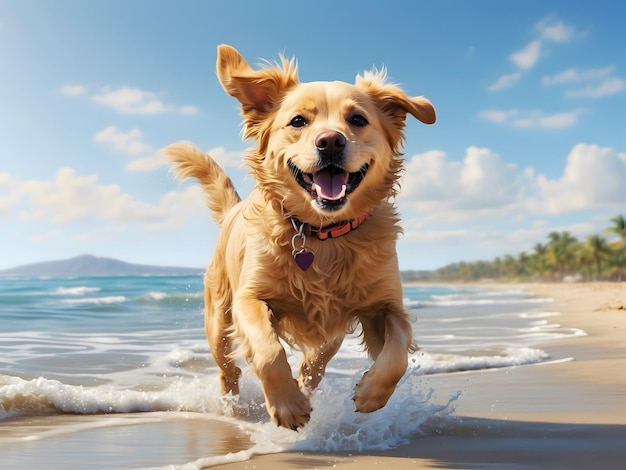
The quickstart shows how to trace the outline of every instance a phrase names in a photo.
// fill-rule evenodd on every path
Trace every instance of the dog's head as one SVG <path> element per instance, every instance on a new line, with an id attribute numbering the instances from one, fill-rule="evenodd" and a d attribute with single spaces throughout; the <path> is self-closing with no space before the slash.
<path id="1" fill-rule="evenodd" d="M 241 103 L 244 120 L 244 137 L 256 139 L 258 145 L 247 158 L 256 180 L 268 199 L 300 220 L 312 223 L 327 223 L 356 217 L 369 211 L 395 193 L 402 164 L 401 146 L 407 113 L 427 124 L 435 122 L 435 111 L 430 102 L 422 97 L 409 97 L 398 87 L 385 81 L 385 72 L 370 72 L 356 78 L 355 84 L 340 82 L 321 82 L 299 83 L 295 61 L 282 58 L 281 65 L 270 65 L 255 71 L 233 47 L 223 45 L 218 48 L 217 73 L 223 88 Z"/>

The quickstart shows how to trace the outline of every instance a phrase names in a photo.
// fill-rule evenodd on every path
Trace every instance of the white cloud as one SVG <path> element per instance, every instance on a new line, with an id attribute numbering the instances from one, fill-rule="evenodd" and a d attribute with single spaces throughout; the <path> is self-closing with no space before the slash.
<path id="1" fill-rule="evenodd" d="M 10 174 L 6 173 L 0 173 L 0 215 L 7 214 L 11 211 L 12 208 L 19 199 L 18 195 L 15 193 L 14 189 L 17 182 L 14 179 Z"/>
<path id="2" fill-rule="evenodd" d="M 137 200 L 127 194 L 122 193 L 120 187 L 116 185 L 100 185 L 96 175 L 81 176 L 76 174 L 74 169 L 66 167 L 58 170 L 53 181 L 30 180 L 22 183 L 18 191 L 31 202 L 30 208 L 22 211 L 21 216 L 22 220 L 46 220 L 56 224 L 77 220 L 93 218 L 117 221 L 140 221 L 151 220 L 162 215 L 157 207 Z"/>
<path id="3" fill-rule="evenodd" d="M 165 112 L 166 108 L 162 101 L 158 100 L 154 93 L 134 88 L 121 88 L 113 91 L 109 87 L 105 87 L 100 95 L 95 95 L 91 98 L 97 103 L 112 108 L 121 113 L 144 114 L 157 114 Z"/>
<path id="4" fill-rule="evenodd" d="M 626 81 L 620 77 L 614 76 L 615 69 L 615 65 L 610 65 L 602 68 L 581 70 L 571 68 L 552 76 L 544 76 L 541 82 L 545 85 L 553 85 L 583 83 L 587 83 L 585 87 L 574 89 L 570 89 L 565 92 L 565 96 L 573 98 L 598 98 L 623 92 L 626 88 Z"/>
<path id="5" fill-rule="evenodd" d="M 550 178 L 531 169 L 520 169 L 514 164 L 506 161 L 488 148 L 468 147 L 463 161 L 449 161 L 444 151 L 434 150 L 413 156 L 407 162 L 401 192 L 397 199 L 400 209 L 404 212 L 413 210 L 420 214 L 419 222 L 415 221 L 412 226 L 413 230 L 432 228 L 438 222 L 445 221 L 457 224 L 497 215 L 523 219 L 537 214 L 560 215 L 576 211 L 603 210 L 623 210 L 623 203 L 626 199 L 626 153 L 620 153 L 611 148 L 581 143 L 573 147 L 568 156 L 562 177 Z"/>
<path id="6" fill-rule="evenodd" d="M 86 92 L 86 88 L 84 86 L 80 85 L 65 85 L 61 87 L 60 92 L 63 94 L 71 96 L 76 96 L 84 94 Z"/>
<path id="7" fill-rule="evenodd" d="M 197 115 L 199 112 L 196 106 L 186 105 L 178 108 L 178 112 L 181 114 L 188 115 Z"/>
<path id="8" fill-rule="evenodd" d="M 125 114 L 160 114 L 168 112 L 178 112 L 182 114 L 192 115 L 198 113 L 197 108 L 189 105 L 180 107 L 172 105 L 167 105 L 153 92 L 143 90 L 136 88 L 124 87 L 116 89 L 111 89 L 111 87 L 103 87 L 101 93 L 93 96 L 92 100 L 101 105 L 112 108 L 116 111 Z"/>
<path id="9" fill-rule="evenodd" d="M 512 73 L 510 74 L 505 74 L 498 78 L 498 80 L 488 87 L 488 90 L 493 91 L 509 87 L 516 83 L 521 77 L 521 73 Z"/>
<path id="10" fill-rule="evenodd" d="M 11 200 L 8 209 L 17 208 L 19 220 L 26 223 L 32 222 L 49 223 L 56 225 L 85 222 L 92 226 L 97 221 L 125 226 L 130 225 L 138 226 L 147 231 L 155 231 L 166 230 L 183 224 L 192 216 L 199 215 L 206 216 L 205 198 L 199 185 L 193 185 L 179 191 L 169 191 L 156 203 L 141 201 L 131 194 L 125 193 L 117 184 L 101 184 L 97 175 L 78 175 L 73 168 L 65 167 L 58 170 L 52 180 L 35 180 L 19 181 L 11 178 L 12 187 L 8 196 Z M 41 235 L 39 241 L 43 241 L 50 237 Z M 86 240 L 89 236 L 85 234 L 82 239 Z M 44 233 L 52 234 L 55 229 Z M 4 181 L 6 175 L 0 175 Z M 95 229 L 102 231 L 102 226 Z"/>
<path id="11" fill-rule="evenodd" d="M 35 234 L 27 237 L 28 241 L 32 243 L 44 243 L 52 240 L 61 238 L 64 232 L 58 229 L 49 231 Z"/>
<path id="12" fill-rule="evenodd" d="M 614 149 L 581 143 L 575 146 L 568 155 L 567 162 L 563 175 L 557 179 L 550 179 L 543 175 L 538 175 L 536 181 L 538 196 L 529 201 L 529 209 L 534 212 L 539 212 L 551 214 L 561 214 L 566 212 L 608 208 L 623 210 L 623 203 L 626 199 L 626 153 L 617 153 Z"/>
<path id="13" fill-rule="evenodd" d="M 533 129 L 561 129 L 573 126 L 577 123 L 579 118 L 584 111 L 579 109 L 570 111 L 551 114 L 546 114 L 541 111 L 522 111 L 515 109 L 509 110 L 487 110 L 479 113 L 479 117 L 497 124 L 508 125 L 516 128 Z"/>
<path id="14" fill-rule="evenodd" d="M 551 85 L 575 82 L 584 82 L 597 80 L 605 78 L 611 75 L 615 70 L 615 65 L 609 65 L 609 66 L 597 69 L 593 69 L 579 70 L 575 68 L 571 68 L 552 76 L 544 76 L 541 82 L 545 85 Z"/>
<path id="15" fill-rule="evenodd" d="M 536 242 L 546 242 L 548 232 L 566 230 L 580 238 L 606 227 L 608 215 L 623 211 L 623 203 L 626 199 L 626 155 L 609 148 L 580 143 L 571 149 L 561 176 L 555 178 L 540 174 L 531 169 L 519 170 L 487 149 L 468 148 L 463 162 L 448 161 L 444 153 L 436 150 L 415 156 L 408 161 L 404 186 L 397 203 L 403 214 L 404 235 L 398 243 L 404 254 L 403 263 L 424 263 L 424 257 L 431 260 L 426 263 L 446 264 L 440 260 L 492 259 L 504 253 L 515 254 L 523 251 L 530 252 Z M 492 188 L 493 200 L 489 205 L 475 203 L 485 201 L 476 197 L 476 191 L 486 196 Z M 586 220 L 579 217 L 594 213 Z"/>
<path id="16" fill-rule="evenodd" d="M 621 77 L 610 77 L 605 79 L 601 82 L 596 84 L 591 84 L 581 89 L 569 90 L 565 93 L 567 97 L 584 98 L 599 98 L 623 92 L 626 88 L 626 82 Z"/>
<path id="17" fill-rule="evenodd" d="M 541 51 L 541 42 L 538 40 L 534 40 L 522 49 L 512 54 L 510 58 L 517 66 L 523 70 L 527 70 L 533 67 L 539 59 Z"/>
<path id="18" fill-rule="evenodd" d="M 195 184 L 187 187 L 183 190 L 179 191 L 171 191 L 165 194 L 160 201 L 159 206 L 168 216 L 150 223 L 144 227 L 146 231 L 153 232 L 157 232 L 167 230 L 182 225 L 190 217 L 200 216 L 205 217 L 208 215 L 208 210 L 205 204 L 206 197 L 200 185 Z"/>
<path id="19" fill-rule="evenodd" d="M 125 167 L 126 170 L 134 172 L 148 172 L 156 170 L 166 163 L 166 161 L 163 155 L 157 152 L 153 155 L 136 159 L 128 163 Z"/>
<path id="20" fill-rule="evenodd" d="M 130 131 L 125 133 L 117 129 L 117 127 L 112 125 L 97 133 L 94 137 L 94 141 L 99 142 L 112 143 L 115 149 L 115 150 L 130 154 L 131 155 L 136 155 L 152 151 L 153 147 L 150 145 L 144 143 L 139 140 L 144 134 L 138 129 L 133 129 Z"/>
<path id="21" fill-rule="evenodd" d="M 563 112 L 551 114 L 545 114 L 539 111 L 529 113 L 524 117 L 519 118 L 512 121 L 511 124 L 513 127 L 530 129 L 561 129 L 574 126 L 578 121 L 579 116 L 582 114 L 583 110 L 576 110 L 568 112 Z"/>
<path id="22" fill-rule="evenodd" d="M 505 162 L 497 154 L 486 148 L 469 147 L 462 162 L 448 161 L 445 152 L 436 150 L 413 156 L 407 163 L 400 196 L 398 198 L 399 204 L 412 208 L 420 212 L 427 212 L 443 210 L 462 213 L 471 217 L 470 211 L 492 211 L 502 209 L 516 200 L 522 187 L 523 176 L 515 164 Z"/>
<path id="23" fill-rule="evenodd" d="M 207 151 L 207 154 L 211 156 L 215 161 L 223 167 L 239 167 L 242 165 L 245 152 L 241 151 L 226 151 L 224 147 L 216 147 Z"/>
<path id="24" fill-rule="evenodd" d="M 554 15 L 549 15 L 538 22 L 535 26 L 535 38 L 521 49 L 511 54 L 509 58 L 520 70 L 526 71 L 534 67 L 543 54 L 544 47 L 546 43 L 565 43 L 571 41 L 578 33 L 574 27 L 565 23 Z M 511 73 L 500 76 L 498 80 L 487 88 L 491 91 L 509 87 L 516 83 L 521 77 L 521 73 Z"/>
<path id="25" fill-rule="evenodd" d="M 125 169 L 134 172 L 149 172 L 159 169 L 165 162 L 165 158 L 158 152 L 156 152 L 153 146 L 145 143 L 139 139 L 144 135 L 140 130 L 136 129 L 126 132 L 119 131 L 116 126 L 110 126 L 97 133 L 94 137 L 94 141 L 112 144 L 115 150 L 129 154 L 134 156 L 143 154 L 143 157 L 137 158 L 126 164 Z M 150 153 L 149 156 L 144 154 Z"/>
<path id="26" fill-rule="evenodd" d="M 443 244 L 452 242 L 455 243 L 462 243 L 470 239 L 474 240 L 481 236 L 475 230 L 464 228 L 459 228 L 447 230 L 425 230 L 421 225 L 419 221 L 414 219 L 408 219 L 403 221 L 404 233 L 401 239 L 405 242 L 418 243 L 432 243 Z"/>
<path id="27" fill-rule="evenodd" d="M 554 15 L 549 15 L 538 22 L 535 27 L 535 31 L 537 32 L 540 39 L 545 41 L 561 43 L 569 42 L 576 37 L 577 33 L 576 29 L 573 26 L 565 24 L 562 20 L 560 20 Z"/>
<path id="28" fill-rule="evenodd" d="M 486 110 L 479 113 L 479 117 L 492 122 L 500 124 L 504 124 L 510 121 L 512 117 L 518 115 L 518 110 L 514 109 L 509 110 Z"/>

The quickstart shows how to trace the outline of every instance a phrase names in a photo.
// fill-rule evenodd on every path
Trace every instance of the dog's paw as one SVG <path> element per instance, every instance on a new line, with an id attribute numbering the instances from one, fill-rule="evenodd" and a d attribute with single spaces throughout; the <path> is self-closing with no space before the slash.
<path id="1" fill-rule="evenodd" d="M 310 414 L 312 410 L 308 398 L 306 398 L 304 394 L 301 394 L 301 399 L 296 403 L 278 405 L 268 407 L 268 410 L 274 421 L 277 425 L 296 431 L 308 423 L 310 419 Z"/>
<path id="2" fill-rule="evenodd" d="M 376 382 L 374 374 L 365 372 L 362 377 L 360 382 L 356 385 L 353 399 L 355 403 L 356 411 L 366 413 L 372 412 L 384 407 L 395 389 L 395 384 L 392 386 L 384 386 Z"/>
<path id="3" fill-rule="evenodd" d="M 312 409 L 310 403 L 309 397 L 302 392 L 297 385 L 295 379 L 289 386 L 285 386 L 270 395 L 266 394 L 266 404 L 268 412 L 277 425 L 296 431 L 308 423 Z"/>

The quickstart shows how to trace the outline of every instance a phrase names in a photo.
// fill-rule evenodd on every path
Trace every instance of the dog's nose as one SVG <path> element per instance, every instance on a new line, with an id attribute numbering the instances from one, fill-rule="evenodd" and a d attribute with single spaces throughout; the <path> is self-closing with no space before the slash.
<path id="1" fill-rule="evenodd" d="M 320 155 L 327 157 L 336 157 L 341 155 L 347 144 L 347 139 L 343 134 L 337 131 L 325 131 L 317 135 L 315 141 L 315 145 Z"/>

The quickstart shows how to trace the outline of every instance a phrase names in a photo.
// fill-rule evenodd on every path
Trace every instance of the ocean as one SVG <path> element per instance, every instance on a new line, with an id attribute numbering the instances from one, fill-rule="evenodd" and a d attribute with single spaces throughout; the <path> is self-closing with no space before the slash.
<path id="1" fill-rule="evenodd" d="M 245 364 L 240 397 L 221 397 L 216 367 L 204 336 L 202 312 L 202 276 L 142 276 L 0 279 L 0 454 L 3 468 L 166 468 L 195 469 L 226 462 L 249 459 L 252 454 L 289 450 L 335 452 L 371 451 L 395 448 L 454 414 L 454 404 L 463 391 L 435 400 L 427 376 L 563 361 L 570 358 L 549 356 L 540 345 L 584 335 L 585 331 L 561 327 L 551 299 L 541 298 L 514 286 L 490 287 L 411 285 L 404 286 L 405 305 L 414 318 L 414 336 L 420 350 L 410 355 L 408 370 L 385 408 L 370 414 L 354 413 L 352 390 L 370 363 L 357 336 L 348 336 L 335 358 L 329 363 L 326 376 L 312 396 L 313 413 L 310 423 L 297 433 L 276 427 L 267 417 L 258 380 Z M 301 356 L 292 350 L 288 356 L 295 374 Z"/>

